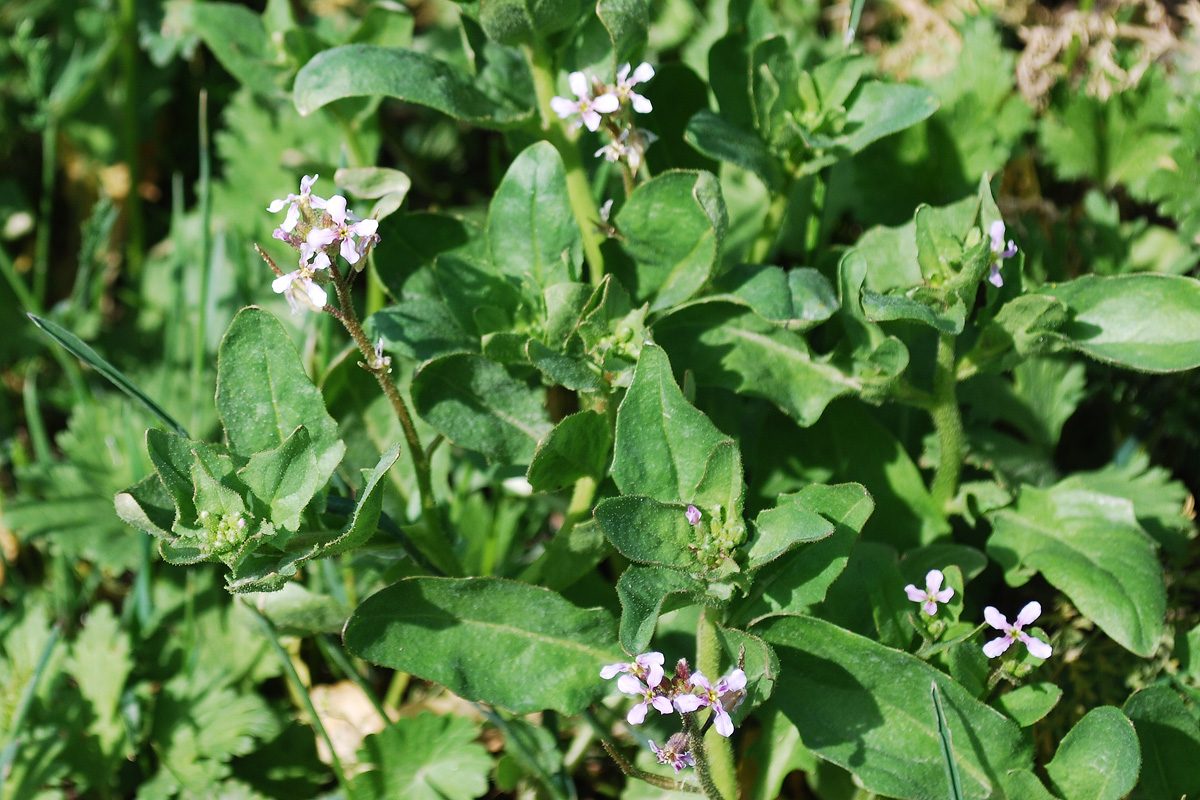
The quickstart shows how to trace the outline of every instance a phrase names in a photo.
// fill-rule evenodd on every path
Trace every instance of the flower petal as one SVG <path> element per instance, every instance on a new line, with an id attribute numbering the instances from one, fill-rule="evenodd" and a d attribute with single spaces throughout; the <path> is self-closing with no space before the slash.
<path id="1" fill-rule="evenodd" d="M 1030 636 L 1026 634 L 1021 634 L 1019 638 L 1027 647 L 1030 653 L 1035 657 L 1043 659 L 1049 658 L 1052 654 L 1052 647 L 1047 643 L 1035 637 Z"/>
<path id="2" fill-rule="evenodd" d="M 654 69 L 649 63 L 643 62 L 634 71 L 630 85 L 634 85 L 648 81 L 654 77 L 655 73 Z"/>
<path id="3" fill-rule="evenodd" d="M 617 686 L 619 691 L 627 694 L 640 696 L 645 694 L 647 688 L 638 677 L 630 673 L 622 674 L 618 681 Z"/>
<path id="4" fill-rule="evenodd" d="M 1004 616 L 994 607 L 989 606 L 984 609 L 984 615 L 985 619 L 990 626 L 999 630 L 1008 631 L 1011 627 Z"/>
<path id="5" fill-rule="evenodd" d="M 303 279 L 302 284 L 306 295 L 313 305 L 314 310 L 322 310 L 327 303 L 328 296 L 325 290 L 310 279 Z"/>
<path id="6" fill-rule="evenodd" d="M 935 615 L 937 611 L 937 602 L 932 598 L 926 601 L 922 607 L 925 613 L 931 616 Z"/>
<path id="7" fill-rule="evenodd" d="M 627 722 L 632 725 L 637 725 L 642 723 L 645 719 L 648 710 L 647 705 L 644 701 L 635 705 L 629 712 L 627 716 Z"/>
<path id="8" fill-rule="evenodd" d="M 714 726 L 718 734 L 727 737 L 731 736 L 734 729 L 732 720 L 728 713 L 720 706 L 715 706 L 714 711 L 716 716 Z"/>
<path id="9" fill-rule="evenodd" d="M 633 108 L 636 112 L 645 114 L 652 112 L 653 108 L 651 101 L 640 94 L 632 93 L 629 96 Z"/>
<path id="10" fill-rule="evenodd" d="M 674 709 L 673 705 L 670 699 L 664 695 L 658 695 L 652 699 L 651 704 L 662 714 L 669 714 L 673 713 Z"/>
<path id="11" fill-rule="evenodd" d="M 935 595 L 940 589 L 944 579 L 944 574 L 939 570 L 935 569 L 929 571 L 926 576 L 926 587 L 929 595 Z"/>
<path id="12" fill-rule="evenodd" d="M 1042 610 L 1039 602 L 1033 601 L 1025 606 L 1019 613 L 1016 619 L 1015 626 L 1022 628 L 1030 624 L 1040 616 Z"/>
<path id="13" fill-rule="evenodd" d="M 681 713 L 689 713 L 697 710 L 705 705 L 704 699 L 694 694 L 681 694 L 674 696 L 673 701 L 675 706 Z"/>
<path id="14" fill-rule="evenodd" d="M 601 120 L 601 116 L 594 109 L 590 109 L 581 112 L 581 118 L 585 126 L 591 131 L 596 131 L 599 127 Z"/>
<path id="15" fill-rule="evenodd" d="M 926 598 L 926 593 L 912 584 L 910 584 L 905 587 L 906 596 L 913 602 L 925 602 Z"/>
<path id="16" fill-rule="evenodd" d="M 551 99 L 550 104 L 552 110 L 557 114 L 560 119 L 564 119 L 578 112 L 579 108 L 579 104 L 566 98 L 556 96 Z"/>
<path id="17" fill-rule="evenodd" d="M 996 657 L 1004 653 L 1011 645 L 1012 639 L 1006 635 L 992 640 L 984 645 L 982 649 L 985 656 L 992 658 Z"/>
<path id="18" fill-rule="evenodd" d="M 599 96 L 592 101 L 591 106 L 593 110 L 602 114 L 616 112 L 620 106 L 620 101 L 617 95 L 610 92 Z"/>
<path id="19" fill-rule="evenodd" d="M 603 679 L 608 680 L 623 672 L 627 671 L 630 665 L 627 663 L 618 663 L 601 667 L 600 676 Z"/>
<path id="20" fill-rule="evenodd" d="M 345 197 L 340 195 L 335 195 L 327 201 L 325 210 L 339 227 L 345 222 L 347 201 Z"/>
<path id="21" fill-rule="evenodd" d="M 616 74 L 617 83 L 624 83 L 631 69 L 631 64 L 627 62 L 628 63 L 623 64 Z"/>
<path id="22" fill-rule="evenodd" d="M 706 677 L 698 670 L 691 673 L 690 678 L 690 683 L 695 687 L 701 688 L 704 692 L 709 692 L 713 691 L 712 685 Z"/>
<path id="23" fill-rule="evenodd" d="M 724 687 L 721 691 L 722 694 L 726 692 L 735 692 L 744 689 L 747 683 L 747 677 L 745 673 L 742 669 L 735 669 L 719 683 Z"/>
<path id="24" fill-rule="evenodd" d="M 947 587 L 947 588 L 933 595 L 933 597 L 937 602 L 944 603 L 950 600 L 954 593 L 954 589 L 951 587 Z"/>
<path id="25" fill-rule="evenodd" d="M 990 265 L 990 273 L 987 281 L 998 288 L 1002 288 L 1004 283 L 999 264 L 995 263 Z"/>
<path id="26" fill-rule="evenodd" d="M 589 83 L 584 73 L 578 71 L 572 72 L 569 76 L 569 85 L 573 93 L 581 100 L 587 98 L 589 94 Z"/>

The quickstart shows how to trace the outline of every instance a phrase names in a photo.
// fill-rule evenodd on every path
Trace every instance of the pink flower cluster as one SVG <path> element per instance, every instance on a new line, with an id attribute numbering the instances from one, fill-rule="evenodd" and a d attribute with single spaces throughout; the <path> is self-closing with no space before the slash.
<path id="1" fill-rule="evenodd" d="M 713 685 L 700 671 L 690 672 L 685 661 L 681 661 L 672 676 L 668 678 L 663 668 L 664 656 L 658 652 L 649 652 L 637 656 L 633 662 L 610 664 L 600 671 L 602 679 L 611 679 L 619 674 L 618 690 L 641 699 L 627 714 L 627 722 L 634 725 L 642 723 L 651 705 L 663 715 L 675 712 L 692 713 L 706 707 L 711 708 L 714 715 L 714 726 L 719 734 L 727 737 L 732 734 L 734 727 L 730 712 L 736 709 L 745 695 L 746 675 L 742 669 L 736 669 Z"/>
<path id="2" fill-rule="evenodd" d="M 635 174 L 639 170 L 646 150 L 657 138 L 651 132 L 640 129 L 633 125 L 628 110 L 642 114 L 649 113 L 653 110 L 652 102 L 634 88 L 652 79 L 656 73 L 651 65 L 643 62 L 635 69 L 627 62 L 617 71 L 615 84 L 611 86 L 578 70 L 569 75 L 569 86 L 576 99 L 560 96 L 551 99 L 550 106 L 560 119 L 576 118 L 571 122 L 574 129 L 583 126 L 592 132 L 600 130 L 602 123 L 610 141 L 594 154 L 611 162 L 624 161 Z"/>
<path id="3" fill-rule="evenodd" d="M 328 295 L 322 285 L 328 280 L 324 271 L 332 265 L 332 257 L 339 255 L 351 265 L 357 264 L 379 240 L 376 219 L 360 219 L 348 212 L 346 197 L 335 195 L 327 200 L 311 193 L 318 176 L 306 176 L 301 179 L 300 194 L 289 194 L 284 198 L 274 200 L 267 209 L 274 214 L 287 208 L 285 219 L 272 236 L 291 245 L 300 252 L 299 267 L 291 272 L 279 275 L 272 284 L 273 291 L 284 295 L 294 312 L 304 309 L 319 311 L 327 305 Z"/>

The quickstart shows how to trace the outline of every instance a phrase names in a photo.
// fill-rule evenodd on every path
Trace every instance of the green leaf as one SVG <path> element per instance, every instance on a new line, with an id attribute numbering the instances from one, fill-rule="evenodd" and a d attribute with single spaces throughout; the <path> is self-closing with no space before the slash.
<path id="1" fill-rule="evenodd" d="M 675 382 L 667 356 L 661 348 L 648 344 L 642 348 L 632 383 L 617 413 L 614 460 L 611 476 L 624 494 L 641 494 L 665 502 L 689 502 L 702 478 L 708 458 L 714 447 L 726 438 L 704 414 L 688 404 Z"/>
<path id="2" fill-rule="evenodd" d="M 668 308 L 693 296 L 710 278 L 719 265 L 721 246 L 727 224 L 727 215 L 718 180 L 708 172 L 669 171 L 639 185 L 619 211 L 614 222 L 621 235 L 618 246 L 628 263 L 614 263 L 613 271 L 638 303 L 650 301 L 651 311 Z"/>
<path id="3" fill-rule="evenodd" d="M 965 324 L 966 308 L 957 295 L 952 295 L 949 305 L 940 300 L 934 292 L 918 290 L 911 295 L 894 294 L 886 295 L 863 289 L 862 296 L 862 305 L 868 319 L 875 322 L 892 321 L 905 321 L 923 324 L 941 332 L 956 335 L 961 333 Z"/>
<path id="4" fill-rule="evenodd" d="M 525 354 L 530 362 L 552 382 L 574 391 L 595 392 L 604 391 L 608 386 L 596 365 L 583 356 L 557 352 L 534 338 L 525 343 Z"/>
<path id="5" fill-rule="evenodd" d="M 239 472 L 238 477 L 269 510 L 268 516 L 275 527 L 296 531 L 300 524 L 300 515 L 319 488 L 316 459 L 308 432 L 302 425 L 279 447 L 274 450 L 255 454 Z"/>
<path id="6" fill-rule="evenodd" d="M 346 446 L 338 439 L 337 424 L 327 412 L 320 392 L 307 377 L 295 347 L 281 325 L 271 314 L 256 307 L 248 307 L 237 313 L 219 347 L 216 402 L 230 447 L 236 452 L 247 455 L 274 449 L 282 445 L 297 427 L 304 425 L 312 439 L 318 470 L 318 483 L 323 484 L 342 459 Z"/>
<path id="7" fill-rule="evenodd" d="M 340 634 L 350 614 L 350 609 L 327 595 L 316 594 L 301 583 L 289 582 L 279 591 L 249 596 L 245 598 L 260 613 L 269 620 L 280 635 L 306 637 L 321 633 L 333 635 Z"/>
<path id="8" fill-rule="evenodd" d="M 181 16 L 176 22 L 190 25 L 191 31 L 201 38 L 220 64 L 239 81 L 258 94 L 274 98 L 282 95 L 282 83 L 289 70 L 281 65 L 277 49 L 266 29 L 261 16 L 238 2 L 205 2 L 180 4 Z"/>
<path id="9" fill-rule="evenodd" d="M 781 191 L 782 169 L 778 160 L 759 136 L 736 126 L 725 118 L 706 110 L 700 110 L 686 123 L 685 140 L 705 156 L 734 164 L 756 174 L 766 187 L 773 191 Z"/>
<path id="10" fill-rule="evenodd" d="M 1138 740 L 1131 721 L 1115 707 L 1101 706 L 1090 710 L 1062 740 L 1052 761 L 1046 765 L 1046 772 L 1058 793 L 1066 800 L 1119 800 L 1132 790 L 1137 780 L 1141 762 Z"/>
<path id="11" fill-rule="evenodd" d="M 573 585 L 581 578 L 591 573 L 599 563 L 613 552 L 612 547 L 594 520 L 588 520 L 565 530 L 561 529 L 550 542 L 541 556 L 520 573 L 519 578 L 522 582 L 535 583 L 555 591 L 562 591 Z"/>
<path id="12" fill-rule="evenodd" d="M 744 670 L 747 676 L 746 696 L 742 704 L 731 714 L 737 726 L 772 696 L 781 675 L 779 661 L 773 649 L 759 637 L 741 630 L 716 625 L 714 629 L 717 642 L 724 654 L 722 670 L 723 674 L 737 666 L 740 653 L 744 652 Z"/>
<path id="13" fill-rule="evenodd" d="M 345 97 L 383 95 L 429 107 L 482 128 L 503 129 L 524 124 L 533 114 L 532 108 L 500 105 L 477 88 L 472 78 L 447 64 L 415 50 L 352 44 L 321 51 L 299 70 L 293 89 L 293 102 L 301 115 L 307 115 L 333 101 Z"/>
<path id="14" fill-rule="evenodd" d="M 170 538 L 176 515 L 175 504 L 157 474 L 148 475 L 140 481 L 115 495 L 114 503 L 118 516 L 128 524 L 141 531 L 160 538 Z"/>
<path id="15" fill-rule="evenodd" d="M 1142 767 L 1138 783 L 1129 797 L 1133 800 L 1149 800 L 1200 796 L 1200 762 L 1195 757 L 1200 751 L 1200 727 L 1180 696 L 1168 686 L 1156 685 L 1138 691 L 1125 702 L 1122 710 L 1134 724 L 1142 757 Z"/>
<path id="16" fill-rule="evenodd" d="M 867 790 L 894 798 L 945 798 L 945 775 L 935 715 L 929 699 L 930 683 L 937 684 L 949 726 L 962 734 L 955 739 L 954 759 L 962 779 L 965 798 L 1003 797 L 1001 785 L 1009 770 L 1032 767 L 1031 747 L 1014 723 L 974 698 L 950 678 L 917 658 L 888 648 L 822 620 L 806 617 L 770 617 L 751 629 L 775 648 L 785 677 L 776 687 L 775 702 L 799 731 L 806 746 L 816 754 L 851 771 Z"/>
<path id="17" fill-rule="evenodd" d="M 1106 277 L 1090 275 L 1066 283 L 1048 285 L 1040 292 L 1066 305 L 1072 316 L 1054 335 L 1067 345 L 1099 360 L 1146 372 L 1174 372 L 1200 367 L 1200 281 L 1184 276 L 1157 274 L 1139 274 Z"/>
<path id="18" fill-rule="evenodd" d="M 834 524 L 809 507 L 806 501 L 814 492 L 802 492 L 780 496 L 775 507 L 760 512 L 755 520 L 755 533 L 746 549 L 749 557 L 748 569 L 757 569 L 776 559 L 800 543 L 817 541 L 833 534 L 836 528 Z"/>
<path id="19" fill-rule="evenodd" d="M 1164 579 L 1152 539 L 1139 527 L 1130 501 L 1091 492 L 1057 487 L 1045 490 L 1025 486 L 1013 507 L 995 512 L 990 518 L 995 529 L 987 545 L 988 553 L 1004 568 L 1006 581 L 1015 587 L 1024 583 L 1035 572 L 1041 572 L 1052 585 L 1065 593 L 1080 611 L 1125 648 L 1148 658 L 1158 649 L 1166 606 Z"/>
<path id="20" fill-rule="evenodd" d="M 479 232 L 478 227 L 459 217 L 431 212 L 406 213 L 401 211 L 381 221 L 379 229 L 380 240 L 375 249 L 375 263 L 380 279 L 395 298 L 403 297 L 406 280 L 423 267 L 431 267 L 441 253 L 458 252 L 470 249 L 472 241 L 485 246 L 486 242 Z"/>
<path id="21" fill-rule="evenodd" d="M 368 336 L 372 341 L 383 340 L 386 351 L 402 355 L 422 363 L 443 355 L 464 352 L 478 352 L 479 340 L 466 332 L 458 323 L 447 304 L 438 297 L 419 296 L 405 299 L 376 312 L 368 318 L 366 325 Z"/>
<path id="22" fill-rule="evenodd" d="M 524 287 L 529 294 L 540 295 L 548 286 L 577 279 L 582 261 L 582 235 L 572 212 L 562 160 L 554 146 L 547 142 L 539 142 L 523 150 L 509 167 L 495 193 L 489 207 L 487 229 L 492 265 Z"/>
<path id="23" fill-rule="evenodd" d="M 817 270 L 804 267 L 786 271 L 776 266 L 745 264 L 732 268 L 713 283 L 714 299 L 722 299 L 745 304 L 760 316 L 775 323 L 781 323 L 790 329 L 806 329 L 829 319 L 839 306 L 836 294 L 827 279 Z"/>
<path id="24" fill-rule="evenodd" d="M 768 399 L 804 427 L 817 421 L 831 400 L 839 396 L 860 389 L 858 382 L 835 367 L 813 356 L 802 335 L 769 322 L 743 306 L 721 301 L 696 303 L 673 313 L 655 324 L 655 338 L 681 365 L 692 370 L 698 383 L 725 388 L 746 395 Z"/>
<path id="25" fill-rule="evenodd" d="M 696 529 L 687 521 L 685 505 L 679 504 L 663 504 L 647 496 L 627 495 L 605 500 L 598 505 L 595 512 L 597 522 L 615 548 L 630 560 L 644 564 L 662 566 L 689 572 L 701 570 L 702 564 L 693 549 L 700 543 Z"/>
<path id="26" fill-rule="evenodd" d="M 937 98 L 926 89 L 914 86 L 871 81 L 860 85 L 858 91 L 850 99 L 846 115 L 846 132 L 836 139 L 836 143 L 850 153 L 857 153 L 871 143 L 883 137 L 909 127 L 931 116 L 940 107 Z"/>
<path id="27" fill-rule="evenodd" d="M 650 24 L 648 3 L 643 0 L 599 0 L 596 5 L 596 13 L 612 40 L 614 68 L 619 68 L 622 64 L 634 61 L 641 53 L 646 43 Z"/>
<path id="28" fill-rule="evenodd" d="M 580 0 L 489 0 L 479 5 L 479 21 L 488 37 L 504 45 L 513 46 L 538 42 L 546 36 L 570 27 L 578 18 L 581 6 Z"/>
<path id="29" fill-rule="evenodd" d="M 489 703 L 519 714 L 552 708 L 566 714 L 578 713 L 607 689 L 597 678 L 599 667 L 617 660 L 615 620 L 604 609 L 579 609 L 551 591 L 505 580 L 487 578 L 449 579 L 408 578 L 371 596 L 358 608 L 348 623 L 343 638 L 348 649 L 359 657 L 439 683 L 466 699 Z"/>
<path id="30" fill-rule="evenodd" d="M 694 601 L 701 602 L 704 597 L 706 586 L 704 582 L 674 569 L 662 567 L 633 564 L 626 568 L 618 580 L 616 588 L 622 607 L 620 626 L 620 640 L 623 647 L 631 653 L 643 652 L 649 645 L 664 602 L 672 594 L 685 593 Z"/>
<path id="31" fill-rule="evenodd" d="M 1062 689 L 1054 684 L 1046 682 L 1040 682 L 1024 685 L 1000 696 L 995 702 L 999 709 L 1008 715 L 1022 728 L 1026 728 L 1045 717 L 1057 704 L 1063 693 Z"/>
<path id="32" fill-rule="evenodd" d="M 611 442 L 607 421 L 603 415 L 588 410 L 567 416 L 539 443 L 530 463 L 527 477 L 535 492 L 552 491 L 570 485 L 584 476 L 600 480 L 605 474 Z"/>
<path id="33" fill-rule="evenodd" d="M 477 741 L 479 731 L 475 723 L 462 717 L 423 712 L 414 717 L 405 717 L 389 723 L 378 733 L 368 735 L 363 741 L 362 760 L 376 768 L 355 776 L 352 784 L 354 798 L 404 798 L 408 800 L 473 800 L 487 793 L 489 774 L 492 768 L 492 759 L 485 747 Z"/>
<path id="34" fill-rule="evenodd" d="M 872 496 L 859 484 L 843 484 L 835 486 L 811 485 L 790 496 L 792 505 L 801 505 L 820 515 L 834 527 L 833 534 L 819 541 L 794 549 L 781 558 L 763 567 L 757 574 L 747 597 L 730 617 L 735 621 L 745 622 L 774 613 L 799 611 L 824 600 L 826 591 L 845 567 L 863 526 L 875 508 Z"/>
<path id="35" fill-rule="evenodd" d="M 51 321 L 28 313 L 29 319 L 51 338 L 73 355 L 94 369 L 129 397 L 156 417 L 172 432 L 184 438 L 190 438 L 186 430 L 161 407 L 122 373 L 71 332 Z"/>
<path id="36" fill-rule="evenodd" d="M 469 354 L 453 354 L 435 359 L 423 366 L 413 378 L 412 389 L 413 403 L 418 414 L 455 444 L 484 454 L 492 462 L 510 464 L 528 464 L 534 455 L 537 443 L 552 429 L 543 405 L 543 393 L 513 378 L 503 367 L 481 357 Z"/>
<path id="37" fill-rule="evenodd" d="M 401 443 L 397 442 L 382 454 L 375 468 L 371 470 L 362 470 L 364 485 L 358 496 L 358 501 L 348 522 L 335 538 L 323 545 L 318 555 L 323 558 L 350 551 L 365 544 L 375 532 L 382 511 L 384 478 L 399 458 Z"/>

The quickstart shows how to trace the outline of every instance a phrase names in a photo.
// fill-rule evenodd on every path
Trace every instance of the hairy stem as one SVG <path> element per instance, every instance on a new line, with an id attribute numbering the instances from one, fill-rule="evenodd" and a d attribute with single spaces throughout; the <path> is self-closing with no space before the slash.
<path id="1" fill-rule="evenodd" d="M 395 384 L 387 377 L 389 370 L 377 365 L 373 346 L 366 337 L 355 311 L 348 284 L 335 264 L 330 264 L 330 271 L 340 305 L 340 320 L 359 348 L 369 371 L 373 374 L 391 404 L 401 426 L 416 476 L 422 512 L 422 520 L 429 535 L 423 538 L 425 555 L 437 566 L 451 575 L 461 574 L 461 567 L 451 549 L 432 487 L 430 464 L 409 411 Z"/>
<path id="2" fill-rule="evenodd" d="M 595 228 L 600 218 L 598 209 L 591 193 L 590 183 L 575 142 L 567 133 L 561 121 L 550 111 L 550 101 L 555 95 L 555 72 L 552 55 L 543 42 L 538 41 L 524 49 L 532 73 L 543 135 L 557 150 L 563 162 L 571 207 L 582 234 L 583 246 L 588 263 L 590 280 L 593 286 L 598 286 L 604 274 L 604 263 L 600 248 L 603 237 Z"/>
<path id="3" fill-rule="evenodd" d="M 705 795 L 712 800 L 726 800 L 725 795 L 719 789 L 714 781 L 710 768 L 703 735 L 695 713 L 682 713 L 682 718 L 684 731 L 688 737 L 689 749 L 695 762 L 696 774 Z"/>
<path id="4" fill-rule="evenodd" d="M 703 735 L 708 726 L 700 731 L 702 741 L 706 741 L 705 751 L 708 763 L 708 770 L 714 784 L 724 797 L 736 797 L 738 793 L 737 789 L 736 768 L 729 740 L 719 734 Z M 701 613 L 697 634 L 697 667 L 715 684 L 721 673 L 720 655 L 721 650 L 717 636 L 716 626 L 710 610 L 704 609 Z"/>
<path id="5" fill-rule="evenodd" d="M 961 416 L 956 394 L 957 381 L 955 352 L 956 336 L 943 333 L 939 338 L 933 390 L 933 402 L 930 412 L 940 447 L 939 463 L 930 488 L 932 498 L 939 508 L 945 510 L 956 494 L 960 477 L 964 442 L 964 435 Z"/>

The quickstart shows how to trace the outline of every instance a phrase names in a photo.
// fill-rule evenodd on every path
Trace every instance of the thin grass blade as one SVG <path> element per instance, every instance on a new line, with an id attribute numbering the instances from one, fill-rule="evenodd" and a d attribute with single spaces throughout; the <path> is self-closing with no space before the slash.
<path id="1" fill-rule="evenodd" d="M 936 716 L 938 735 L 949 788 L 949 797 L 953 800 L 964 800 L 965 796 L 954 755 L 950 731 L 942 705 L 939 691 L 936 682 L 931 682 L 931 693 Z"/>

